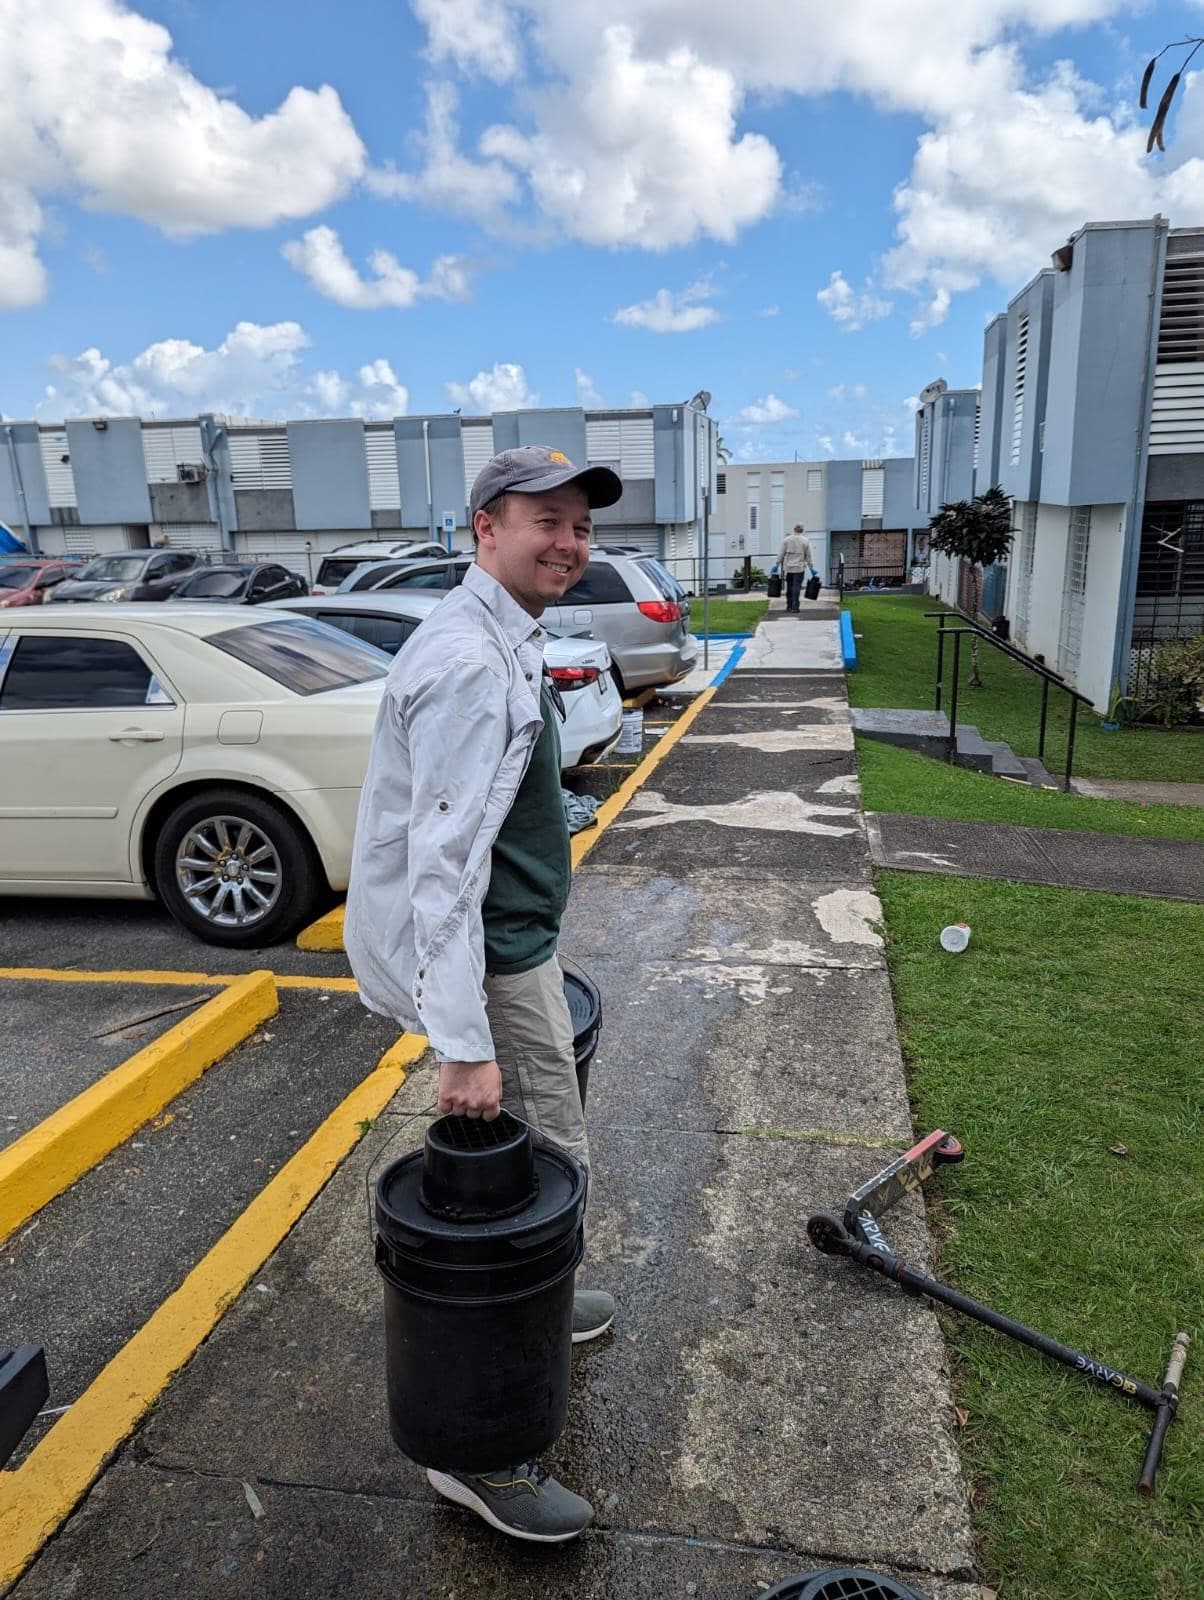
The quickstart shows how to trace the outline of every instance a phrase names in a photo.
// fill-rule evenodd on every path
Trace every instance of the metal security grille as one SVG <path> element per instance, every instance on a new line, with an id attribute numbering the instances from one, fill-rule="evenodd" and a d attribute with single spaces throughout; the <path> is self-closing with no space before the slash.
<path id="1" fill-rule="evenodd" d="M 862 518 L 881 518 L 884 513 L 884 469 L 879 462 L 870 463 L 863 463 L 862 478 L 861 513 Z"/>
<path id="2" fill-rule="evenodd" d="M 1139 555 L 1133 634 L 1135 645 L 1138 638 L 1179 638 L 1204 632 L 1204 502 L 1174 502 L 1146 504 Z"/>
<path id="3" fill-rule="evenodd" d="M 979 463 L 979 453 L 981 433 L 981 404 L 976 402 L 973 441 L 973 451 L 972 464 L 976 469 Z"/>
<path id="4" fill-rule="evenodd" d="M 364 433 L 365 453 L 367 466 L 370 510 L 400 509 L 400 487 L 395 435 L 392 425 L 376 428 L 367 426 Z"/>
<path id="5" fill-rule="evenodd" d="M 141 436 L 148 483 L 177 482 L 179 465 L 203 466 L 203 457 L 200 428 L 196 425 L 157 425 L 143 424 Z"/>
<path id="6" fill-rule="evenodd" d="M 1016 597 L 1015 620 L 1018 631 L 1022 638 L 1026 632 L 1030 614 L 1032 581 L 1034 565 L 1037 506 L 1035 502 L 1027 502 L 1021 506 L 1020 541 Z"/>
<path id="7" fill-rule="evenodd" d="M 471 491 L 476 478 L 495 452 L 492 423 L 488 421 L 482 424 L 463 424 L 461 430 L 461 437 L 464 468 L 466 503 L 471 497 Z"/>
<path id="8" fill-rule="evenodd" d="M 1151 455 L 1194 453 L 1204 452 L 1204 362 L 1192 363 L 1185 362 L 1156 367 L 1151 416 L 1149 451 Z"/>
<path id="9" fill-rule="evenodd" d="M 1019 318 L 1017 332 L 1016 363 L 1013 396 L 1013 416 L 1010 465 L 1019 465 L 1022 440 L 1029 329 L 1029 315 L 1024 315 Z"/>
<path id="10" fill-rule="evenodd" d="M 44 430 L 38 435 L 43 466 L 47 482 L 49 504 L 54 507 L 78 507 L 73 474 L 69 458 L 68 438 L 65 430 Z"/>
<path id="11" fill-rule="evenodd" d="M 1204 362 L 1204 255 L 1169 256 L 1165 266 L 1157 358 L 1158 365 Z"/>
<path id="12" fill-rule="evenodd" d="M 66 528 L 64 534 L 66 553 L 70 555 L 90 555 L 94 548 L 94 537 L 91 531 L 79 528 Z"/>
<path id="13" fill-rule="evenodd" d="M 927 509 L 929 482 L 931 429 L 930 414 L 926 409 L 921 420 L 920 455 L 920 506 Z"/>
<path id="14" fill-rule="evenodd" d="M 1070 511 L 1059 642 L 1058 669 L 1073 680 L 1080 660 L 1086 587 L 1091 515 L 1091 507 L 1072 507 Z"/>
<path id="15" fill-rule="evenodd" d="M 229 443 L 232 483 L 235 490 L 291 489 L 292 481 L 287 436 L 284 430 L 262 433 L 248 431 L 230 432 Z"/>

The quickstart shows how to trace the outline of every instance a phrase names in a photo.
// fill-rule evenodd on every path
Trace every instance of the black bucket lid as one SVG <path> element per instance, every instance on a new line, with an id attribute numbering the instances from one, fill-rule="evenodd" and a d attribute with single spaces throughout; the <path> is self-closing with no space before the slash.
<path id="1" fill-rule="evenodd" d="M 594 1031 L 600 1023 L 601 1005 L 600 994 L 596 986 L 586 974 L 565 968 L 562 973 L 565 998 L 569 1009 L 575 1045 L 580 1045 L 586 1037 Z"/>
<path id="2" fill-rule="evenodd" d="M 435 1216 L 458 1221 L 484 1221 L 514 1215 L 534 1199 L 537 1189 L 531 1129 L 503 1109 L 494 1120 L 448 1115 L 437 1119 L 428 1129 L 423 1153 L 422 1204 Z"/>
<path id="3" fill-rule="evenodd" d="M 841 1567 L 802 1573 L 786 1579 L 761 1595 L 760 1600 L 927 1600 L 920 1592 L 888 1576 L 865 1569 Z"/>

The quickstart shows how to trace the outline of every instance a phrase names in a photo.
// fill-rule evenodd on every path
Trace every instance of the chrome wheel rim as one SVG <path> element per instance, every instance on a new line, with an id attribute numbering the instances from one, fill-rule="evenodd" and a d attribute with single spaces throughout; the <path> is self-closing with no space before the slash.
<path id="1" fill-rule="evenodd" d="M 189 907 L 208 924 L 221 927 L 246 929 L 270 914 L 283 889 L 283 869 L 279 854 L 270 837 L 244 818 L 221 813 L 195 822 L 183 837 L 176 852 L 175 868 L 178 887 Z"/>

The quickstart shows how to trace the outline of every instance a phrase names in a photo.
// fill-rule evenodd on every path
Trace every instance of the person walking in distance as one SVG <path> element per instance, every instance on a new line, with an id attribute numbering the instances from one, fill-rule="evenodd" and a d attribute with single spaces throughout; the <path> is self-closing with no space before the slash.
<path id="1" fill-rule="evenodd" d="M 606 466 L 581 468 L 550 446 L 526 446 L 496 454 L 477 477 L 469 500 L 477 560 L 393 660 L 382 699 L 360 803 L 345 921 L 345 945 L 364 1005 L 429 1038 L 439 1062 L 438 1111 L 491 1121 L 504 1104 L 589 1166 L 589 1148 L 575 1070 L 573 1032 L 555 948 L 570 886 L 569 837 L 561 799 L 558 692 L 543 667 L 542 613 L 580 580 L 589 559 L 592 509 L 616 503 L 622 480 Z M 539 1542 L 562 1542 L 581 1534 L 594 1515 L 588 1502 L 563 1486 L 538 1462 L 522 1462 L 473 1476 L 427 1470 L 432 1486 L 509 1535 Z M 605 1291 L 575 1291 L 572 1342 L 594 1339 L 609 1328 L 617 1308 Z"/>
<path id="2" fill-rule="evenodd" d="M 811 546 L 805 536 L 803 524 L 796 524 L 791 532 L 785 536 L 778 560 L 779 570 L 784 576 L 786 592 L 786 611 L 798 613 L 800 609 L 800 593 L 808 569 L 814 570 Z"/>

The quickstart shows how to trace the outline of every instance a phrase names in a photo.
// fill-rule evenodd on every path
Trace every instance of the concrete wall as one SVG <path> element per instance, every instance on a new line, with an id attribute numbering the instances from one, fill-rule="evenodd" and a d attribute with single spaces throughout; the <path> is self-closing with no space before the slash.
<path id="1" fill-rule="evenodd" d="M 288 422 L 286 427 L 291 465 L 295 525 L 299 530 L 348 529 L 372 529 L 363 423 L 359 419 Z"/>
<path id="2" fill-rule="evenodd" d="M 151 483 L 149 487 L 152 520 L 157 523 L 176 522 L 194 524 L 213 521 L 207 483 L 194 484 L 172 483 Z"/>
<path id="3" fill-rule="evenodd" d="M 1106 710 L 1110 699 L 1116 628 L 1124 570 L 1123 553 L 1126 509 L 1124 505 L 1097 505 L 1092 508 L 1079 669 L 1076 674 L 1076 688 L 1091 697 L 1097 708 Z"/>
<path id="4" fill-rule="evenodd" d="M 883 527 L 887 529 L 912 529 L 926 524 L 926 519 L 918 520 L 913 498 L 914 463 L 910 457 L 888 459 L 884 461 L 884 502 Z"/>
<path id="5" fill-rule="evenodd" d="M 149 524 L 152 518 L 139 418 L 108 418 L 99 429 L 91 420 L 68 421 L 66 427 L 81 524 Z"/>
<path id="6" fill-rule="evenodd" d="M 495 453 L 525 445 L 546 445 L 564 452 L 574 462 L 584 464 L 587 458 L 586 447 L 585 413 L 581 408 L 547 408 L 497 413 L 493 416 Z"/>
<path id="7" fill-rule="evenodd" d="M 1132 494 L 1136 458 L 1147 420 L 1144 414 L 1146 364 L 1150 341 L 1151 291 L 1157 296 L 1166 239 L 1166 223 L 1149 221 L 1120 224 L 1092 224 L 1075 237 L 1070 271 L 1055 274 L 1044 453 L 1041 470 L 1041 499 L 1066 505 L 1122 503 Z"/>
<path id="8" fill-rule="evenodd" d="M 1037 497 L 1040 492 L 1042 465 L 1041 424 L 1045 419 L 1049 378 L 1055 273 L 1046 270 L 1037 275 L 1010 303 L 1005 317 L 1005 347 L 1002 353 L 1003 378 L 999 409 L 994 417 L 991 448 L 998 453 L 998 483 L 1014 498 L 1026 501 Z M 1013 452 L 1019 331 L 1023 319 L 1028 318 L 1028 330 L 1018 460 L 1012 461 Z"/>
<path id="9" fill-rule="evenodd" d="M 39 528 L 51 522 L 46 479 L 40 451 L 38 427 L 34 422 L 0 424 L 0 518 L 20 536 L 24 529 L 25 543 L 30 544 L 29 527 Z M 25 502 L 23 507 L 13 469 L 14 452 Z M 10 432 L 14 451 L 8 448 Z"/>
<path id="10" fill-rule="evenodd" d="M 984 335 L 984 352 L 981 397 L 981 413 L 978 461 L 975 471 L 975 493 L 981 493 L 1000 482 L 1000 436 L 1004 411 L 1004 380 L 1005 376 L 1007 320 L 1006 314 L 1000 314 L 989 323 Z"/>
<path id="11" fill-rule="evenodd" d="M 292 491 L 287 489 L 237 490 L 233 494 L 236 520 L 234 526 L 239 530 L 247 532 L 288 530 L 297 527 L 295 516 Z"/>
<path id="12" fill-rule="evenodd" d="M 827 465 L 827 515 L 829 529 L 848 531 L 861 529 L 862 477 L 862 464 L 860 460 L 832 460 Z"/>
<path id="13" fill-rule="evenodd" d="M 454 515 L 458 526 L 468 524 L 460 418 L 453 416 L 398 418 L 394 424 L 398 454 L 402 528 L 418 528 L 420 537 L 429 537 L 426 458 L 429 449 L 431 500 L 430 515 L 433 520 L 434 538 L 442 538 L 441 525 L 444 514 Z M 499 414 L 497 421 L 518 417 L 518 413 Z M 516 441 L 497 445 L 498 449 L 512 448 Z M 424 423 L 427 430 L 427 439 L 424 445 Z"/>
<path id="14" fill-rule="evenodd" d="M 1029 654 L 1041 656 L 1057 671 L 1069 522 L 1069 508 L 1063 505 L 1040 503 L 1037 508 L 1036 536 L 1030 598 L 1029 618 L 1025 639 L 1025 647 Z"/>

